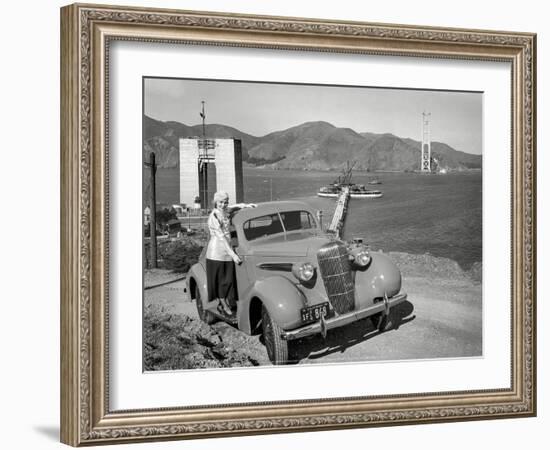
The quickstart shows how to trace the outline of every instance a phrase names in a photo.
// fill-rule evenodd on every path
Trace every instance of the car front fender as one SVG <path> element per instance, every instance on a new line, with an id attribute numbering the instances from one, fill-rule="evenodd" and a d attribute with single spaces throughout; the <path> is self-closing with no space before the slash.
<path id="1" fill-rule="evenodd" d="M 355 276 L 355 300 L 357 308 L 363 308 L 372 304 L 375 298 L 383 298 L 385 295 L 391 298 L 399 292 L 401 288 L 401 272 L 389 257 L 381 253 L 371 253 L 371 264 L 365 269 L 357 270 Z"/>
<path id="2" fill-rule="evenodd" d="M 259 301 L 266 307 L 273 320 L 282 328 L 286 330 L 294 328 L 301 325 L 301 310 L 304 306 L 305 300 L 303 293 L 290 281 L 286 278 L 281 276 L 274 276 L 256 282 L 247 297 L 248 308 L 242 308 L 248 312 L 253 304 Z M 242 324 L 247 324 L 250 328 L 249 321 L 250 316 L 247 312 L 247 317 L 242 317 L 243 321 Z"/>

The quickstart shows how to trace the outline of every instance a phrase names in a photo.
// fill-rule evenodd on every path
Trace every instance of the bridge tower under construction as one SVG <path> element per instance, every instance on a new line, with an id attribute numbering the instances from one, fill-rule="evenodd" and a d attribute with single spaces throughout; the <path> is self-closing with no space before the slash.
<path id="1" fill-rule="evenodd" d="M 422 136 L 421 157 L 421 163 L 420 167 L 422 172 L 431 172 L 431 142 L 430 123 L 431 113 L 427 112 L 422 112 L 422 123 L 421 132 Z"/>
<path id="2" fill-rule="evenodd" d="M 179 139 L 180 203 L 188 205 L 197 204 L 196 199 L 199 198 L 200 208 L 209 209 L 213 207 L 212 202 L 214 191 L 226 191 L 231 203 L 242 203 L 244 198 L 241 140 L 232 138 L 206 138 L 206 124 L 205 101 L 201 101 L 202 109 L 199 114 L 202 119 L 202 136 Z M 209 182 L 209 178 L 215 178 L 215 188 L 211 187 L 213 183 Z"/>
<path id="3" fill-rule="evenodd" d="M 195 138 L 183 138 L 179 140 L 180 186 L 180 202 L 189 205 L 195 204 L 195 200 L 198 196 L 202 208 L 208 209 L 214 206 L 211 204 L 214 191 L 224 191 L 228 193 L 231 203 L 237 203 L 242 202 L 244 197 L 241 140 L 231 138 L 221 139 Z M 212 184 L 208 179 L 215 176 L 215 188 L 211 188 Z"/>

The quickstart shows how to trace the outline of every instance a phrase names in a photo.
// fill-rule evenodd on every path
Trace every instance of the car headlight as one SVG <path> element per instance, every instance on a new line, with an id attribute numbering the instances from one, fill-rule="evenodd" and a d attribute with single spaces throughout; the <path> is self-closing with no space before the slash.
<path id="1" fill-rule="evenodd" d="M 354 264 L 360 267 L 364 267 L 368 265 L 370 263 L 371 259 L 370 255 L 368 251 L 363 249 L 353 253 L 352 255 Z"/>
<path id="2" fill-rule="evenodd" d="M 306 282 L 311 280 L 314 277 L 315 269 L 311 263 L 305 263 L 297 263 L 292 266 L 292 273 L 298 280 Z"/>

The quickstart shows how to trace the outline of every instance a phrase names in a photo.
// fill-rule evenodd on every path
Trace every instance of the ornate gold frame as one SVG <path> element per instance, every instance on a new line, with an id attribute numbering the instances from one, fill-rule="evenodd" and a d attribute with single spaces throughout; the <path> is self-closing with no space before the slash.
<path id="1" fill-rule="evenodd" d="M 536 414 L 535 262 L 536 258 L 535 134 L 536 38 L 534 34 L 289 18 L 74 4 L 61 9 L 61 384 L 61 441 L 74 446 L 136 441 L 320 430 L 343 428 L 527 416 Z M 111 412 L 108 405 L 107 262 L 108 155 L 107 151 L 106 68 L 110 40 L 204 43 L 212 45 L 428 57 L 507 61 L 512 64 L 512 302 L 512 352 L 511 359 L 512 383 L 509 389 L 330 400 L 320 400 L 172 409 Z"/>

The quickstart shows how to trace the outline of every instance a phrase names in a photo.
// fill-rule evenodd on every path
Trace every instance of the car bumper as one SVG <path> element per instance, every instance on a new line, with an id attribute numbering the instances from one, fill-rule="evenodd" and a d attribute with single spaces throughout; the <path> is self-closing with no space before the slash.
<path id="1" fill-rule="evenodd" d="M 390 298 L 386 298 L 382 301 L 374 304 L 366 308 L 337 316 L 329 319 L 319 321 L 296 329 L 281 332 L 281 338 L 287 340 L 293 340 L 321 333 L 326 333 L 327 330 L 340 327 L 357 321 L 381 312 L 387 314 L 391 308 L 401 303 L 407 299 L 407 293 L 401 293 Z"/>

